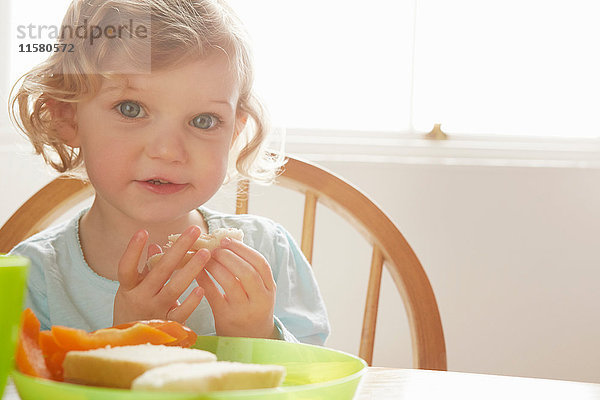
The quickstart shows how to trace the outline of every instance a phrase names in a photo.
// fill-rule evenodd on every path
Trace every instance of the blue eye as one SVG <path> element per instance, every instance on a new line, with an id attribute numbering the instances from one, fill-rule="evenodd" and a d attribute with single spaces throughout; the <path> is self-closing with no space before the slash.
<path id="1" fill-rule="evenodd" d="M 208 129 L 212 128 L 219 122 L 218 120 L 215 116 L 208 114 L 200 114 L 192 119 L 189 124 L 200 129 Z"/>
<path id="2" fill-rule="evenodd" d="M 132 101 L 125 101 L 117 105 L 119 113 L 128 118 L 136 118 L 145 116 L 145 113 L 143 109 L 139 104 Z"/>

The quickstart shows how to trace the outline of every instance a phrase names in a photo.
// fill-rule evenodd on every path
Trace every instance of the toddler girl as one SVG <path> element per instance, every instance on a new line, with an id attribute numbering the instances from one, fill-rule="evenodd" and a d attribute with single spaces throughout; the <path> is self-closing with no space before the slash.
<path id="1" fill-rule="evenodd" d="M 329 332 L 328 317 L 311 269 L 286 229 L 268 219 L 249 215 L 225 215 L 202 206 L 235 172 L 262 182 L 273 180 L 279 162 L 268 158 L 262 147 L 267 128 L 262 108 L 252 90 L 252 65 L 246 37 L 240 21 L 222 0 L 73 0 L 63 21 L 58 48 L 47 60 L 25 75 L 12 103 L 14 117 L 39 154 L 58 171 L 84 175 L 96 189 L 93 204 L 71 220 L 41 232 L 17 245 L 11 252 L 29 257 L 32 261 L 26 306 L 33 308 L 44 330 L 55 324 L 93 330 L 130 321 L 157 318 L 184 322 L 199 334 L 272 338 L 323 344 Z M 239 228 L 245 233 L 243 242 L 224 238 L 219 249 L 197 251 L 193 257 L 184 257 L 201 233 L 209 233 L 219 228 Z M 165 251 L 151 271 L 143 267 L 148 256 Z M 161 249 L 169 234 L 183 233 L 172 247 Z"/>

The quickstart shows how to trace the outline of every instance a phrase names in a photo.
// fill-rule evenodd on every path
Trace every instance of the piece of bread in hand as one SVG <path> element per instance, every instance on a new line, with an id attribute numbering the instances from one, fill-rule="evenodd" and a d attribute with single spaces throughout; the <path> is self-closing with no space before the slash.
<path id="1" fill-rule="evenodd" d="M 220 246 L 221 240 L 226 237 L 241 241 L 243 240 L 244 234 L 242 230 L 235 228 L 218 228 L 209 234 L 201 234 L 191 248 L 194 251 L 188 251 L 181 265 L 182 267 L 195 252 L 203 248 L 212 251 Z M 147 264 L 150 270 L 158 262 L 164 253 L 159 253 L 152 256 L 147 260 Z M 179 234 L 168 235 L 169 242 L 164 246 L 168 248 L 173 245 L 181 235 Z"/>
<path id="2" fill-rule="evenodd" d="M 212 353 L 201 350 L 171 346 L 144 344 L 143 345 L 110 347 L 84 351 L 71 351 L 67 353 L 63 364 L 65 381 L 80 384 L 121 388 L 130 388 L 132 381 L 150 369 L 173 363 L 211 363 L 216 361 L 216 356 Z"/>
<path id="3" fill-rule="evenodd" d="M 209 234 L 201 234 L 192 247 L 193 250 L 197 251 L 203 248 L 207 249 L 211 251 L 219 247 L 222 239 L 226 237 L 242 241 L 244 236 L 243 231 L 236 228 L 218 228 Z M 175 243 L 180 236 L 180 234 L 168 235 L 169 242 L 168 247 Z"/>
<path id="4" fill-rule="evenodd" d="M 281 385 L 286 373 L 285 367 L 277 365 L 250 364 L 234 362 L 220 361 L 212 363 L 201 363 L 185 364 L 179 363 L 167 365 L 149 370 L 134 380 L 131 386 L 131 390 L 170 391 L 199 392 L 229 390 L 235 390 L 271 388 Z"/>

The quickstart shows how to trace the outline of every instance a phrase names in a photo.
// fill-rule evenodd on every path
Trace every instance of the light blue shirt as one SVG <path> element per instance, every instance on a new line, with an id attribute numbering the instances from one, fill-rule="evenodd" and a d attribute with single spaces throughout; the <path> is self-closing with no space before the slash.
<path id="1" fill-rule="evenodd" d="M 61 325 L 90 331 L 113 326 L 113 301 L 120 283 L 97 275 L 86 262 L 79 240 L 79 223 L 81 216 L 88 210 L 84 209 L 71 220 L 45 230 L 18 244 L 10 253 L 29 257 L 31 262 L 25 306 L 32 309 L 40 321 L 42 330 L 48 329 L 53 325 Z M 267 260 L 272 270 L 277 289 L 274 310 L 275 324 L 279 331 L 280 338 L 289 341 L 323 345 L 329 333 L 329 325 L 325 307 L 311 267 L 291 236 L 282 226 L 266 218 L 250 215 L 235 215 L 223 214 L 200 206 L 200 210 L 206 220 L 210 233 L 216 229 L 230 227 L 241 229 L 244 233 L 244 243 L 260 252 Z M 207 300 L 203 300 L 187 321 L 187 325 L 199 335 L 215 335 L 214 317 Z M 180 302 L 198 285 L 195 281 L 182 296 Z"/>

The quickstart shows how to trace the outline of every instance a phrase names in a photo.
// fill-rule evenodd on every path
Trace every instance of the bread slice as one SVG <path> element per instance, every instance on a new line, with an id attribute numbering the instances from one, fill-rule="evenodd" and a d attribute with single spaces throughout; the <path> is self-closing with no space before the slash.
<path id="1" fill-rule="evenodd" d="M 141 375 L 133 381 L 131 388 L 134 390 L 204 392 L 211 391 L 271 388 L 281 385 L 286 373 L 285 367 L 277 365 L 250 364 L 234 362 L 220 361 L 214 363 L 172 364 L 150 370 Z"/>
<path id="2" fill-rule="evenodd" d="M 222 239 L 227 237 L 238 240 L 243 240 L 244 234 L 242 230 L 235 228 L 218 228 L 209 234 L 201 234 L 194 244 L 192 245 L 192 249 L 196 251 L 205 248 L 211 251 L 219 247 Z M 168 246 L 172 245 L 180 236 L 180 234 L 168 235 L 169 242 Z"/>
<path id="3" fill-rule="evenodd" d="M 195 252 L 203 248 L 207 249 L 212 252 L 216 248 L 220 247 L 221 240 L 225 237 L 238 240 L 243 240 L 244 234 L 242 230 L 235 228 L 217 228 L 210 234 L 201 234 L 191 248 L 194 251 L 188 251 L 180 265 L 179 268 L 188 261 Z M 159 253 L 150 257 L 147 261 L 148 268 L 152 269 L 160 259 L 164 253 Z M 166 248 L 171 247 L 174 243 L 181 235 L 179 234 L 168 235 L 169 242 L 165 246 Z"/>
<path id="4" fill-rule="evenodd" d="M 109 347 L 85 351 L 71 351 L 67 353 L 63 364 L 65 381 L 87 385 L 126 388 L 130 388 L 132 381 L 139 376 L 150 369 L 173 363 L 207 363 L 216 361 L 216 356 L 212 353 L 202 350 L 185 348 L 174 346 L 143 344 L 144 345 Z"/>

